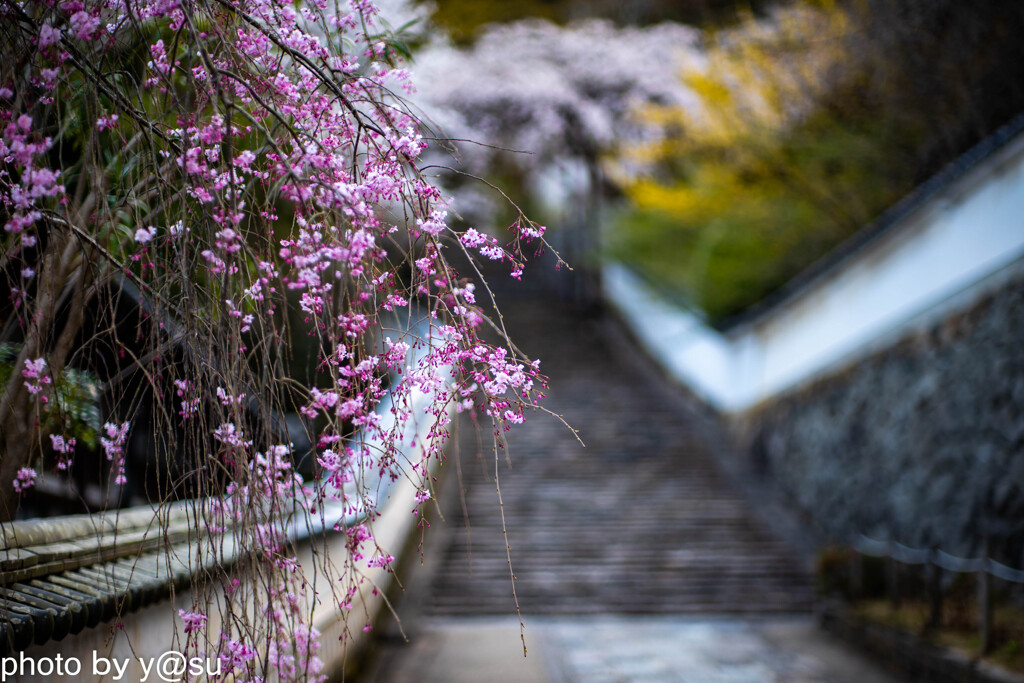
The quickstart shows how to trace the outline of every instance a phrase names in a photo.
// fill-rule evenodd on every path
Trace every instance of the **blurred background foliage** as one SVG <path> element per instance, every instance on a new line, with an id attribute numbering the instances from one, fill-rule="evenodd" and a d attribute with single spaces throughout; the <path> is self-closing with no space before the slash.
<path id="1" fill-rule="evenodd" d="M 739 26 L 709 35 L 705 64 L 690 68 L 681 76 L 702 102 L 697 111 L 652 109 L 643 113 L 670 132 L 658 144 L 624 150 L 623 158 L 653 162 L 656 172 L 621 182 L 631 201 L 611 232 L 610 252 L 662 285 L 678 290 L 718 325 L 764 298 L 873 219 L 919 184 L 1024 108 L 1024 51 L 1017 37 L 1024 28 L 1024 3 L 998 1 L 981 3 L 861 0 L 848 2 L 799 2 L 776 8 L 768 19 L 749 18 Z"/>
<path id="2" fill-rule="evenodd" d="M 84 447 L 94 451 L 98 446 L 101 429 L 101 394 L 104 387 L 94 373 L 73 368 L 67 368 L 56 382 L 55 392 L 56 402 L 52 404 L 43 403 L 38 415 L 45 434 L 60 434 L 73 439 Z M 20 349 L 18 345 L 0 341 L 0 384 L 9 381 Z"/>
<path id="3" fill-rule="evenodd" d="M 720 26 L 734 23 L 753 12 L 760 12 L 772 4 L 769 0 L 748 0 L 744 2 L 733 0 L 518 0 L 514 2 L 487 0 L 416 0 L 422 4 L 433 6 L 432 17 L 458 44 L 471 42 L 481 27 L 495 23 L 507 23 L 530 18 L 544 19 L 562 25 L 582 19 L 599 18 L 609 19 L 621 25 L 646 25 L 659 22 L 670 21 L 699 26 Z"/>
<path id="4" fill-rule="evenodd" d="M 725 0 L 696 2 L 572 0 L 496 3 L 477 0 L 436 0 L 433 18 L 459 41 L 469 41 L 487 23 L 538 17 L 561 23 L 598 15 L 622 25 L 677 21 L 701 27 L 700 55 L 678 68 L 678 78 L 695 96 L 696 106 L 646 104 L 635 116 L 641 124 L 661 130 L 644 143 L 624 136 L 600 152 L 605 194 L 619 195 L 613 219 L 605 231 L 607 256 L 629 264 L 653 282 L 703 311 L 711 323 L 721 325 L 767 296 L 875 218 L 918 185 L 1024 109 L 1024 3 L 1014 0 L 965 3 L 952 0 L 797 0 L 751 4 Z"/>

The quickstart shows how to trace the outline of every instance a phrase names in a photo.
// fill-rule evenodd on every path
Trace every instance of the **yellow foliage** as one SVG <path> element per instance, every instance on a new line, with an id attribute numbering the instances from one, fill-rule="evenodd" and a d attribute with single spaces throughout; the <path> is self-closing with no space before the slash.
<path id="1" fill-rule="evenodd" d="M 895 163 L 888 169 L 886 131 L 870 120 L 849 123 L 821 104 L 857 77 L 856 61 L 847 52 L 845 36 L 854 26 L 848 11 L 827 0 L 815 3 L 796 3 L 775 12 L 769 20 L 748 20 L 713 37 L 702 61 L 687 65 L 680 76 L 697 97 L 700 105 L 692 108 L 648 107 L 638 114 L 644 122 L 662 130 L 662 138 L 619 154 L 626 165 L 646 164 L 656 170 L 646 177 L 631 178 L 611 172 L 623 185 L 636 210 L 631 222 L 625 222 L 613 248 L 627 259 L 637 261 L 661 279 L 675 283 L 714 318 L 734 313 L 765 295 L 868 220 L 903 191 L 902 172 Z"/>

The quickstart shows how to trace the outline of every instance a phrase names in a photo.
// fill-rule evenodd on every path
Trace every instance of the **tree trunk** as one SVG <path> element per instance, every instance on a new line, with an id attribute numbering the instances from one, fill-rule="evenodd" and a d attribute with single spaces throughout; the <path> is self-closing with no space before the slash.
<path id="1" fill-rule="evenodd" d="M 88 286 L 86 282 L 71 283 L 74 264 L 80 250 L 78 243 L 65 231 L 52 228 L 37 276 L 39 284 L 35 301 L 33 318 L 27 321 L 25 341 L 13 367 L 11 376 L 0 400 L 0 444 L 4 448 L 0 458 L 0 521 L 8 521 L 16 514 L 19 495 L 14 489 L 13 483 L 19 469 L 30 465 L 40 448 L 40 396 L 30 395 L 21 372 L 27 360 L 46 357 L 52 389 L 60 378 L 71 347 L 71 342 L 78 334 L 84 322 L 84 307 Z M 69 284 L 75 287 L 67 320 L 61 330 L 54 330 L 61 294 Z"/>

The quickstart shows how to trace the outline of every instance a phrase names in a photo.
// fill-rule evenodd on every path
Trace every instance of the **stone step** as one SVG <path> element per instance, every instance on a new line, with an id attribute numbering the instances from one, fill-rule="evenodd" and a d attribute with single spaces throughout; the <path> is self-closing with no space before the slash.
<path id="1" fill-rule="evenodd" d="M 572 433 L 553 420 L 536 413 L 507 434 L 509 448 L 496 456 L 503 507 L 499 506 L 494 484 L 495 456 L 491 452 L 474 459 L 477 438 L 466 421 L 459 427 L 461 463 L 470 530 L 467 534 L 457 495 L 448 494 L 447 546 L 441 553 L 441 565 L 423 602 L 426 615 L 457 616 L 507 615 L 515 610 L 506 547 L 510 546 L 520 608 L 527 614 L 783 614 L 808 612 L 813 604 L 812 582 L 789 548 L 764 530 L 741 496 L 730 488 L 715 461 L 723 447 L 692 414 L 663 399 L 665 389 L 650 379 L 633 374 L 605 344 L 602 329 L 537 301 L 505 312 L 522 348 L 540 358 L 552 381 L 544 405 L 578 429 L 588 448 L 581 448 Z"/>

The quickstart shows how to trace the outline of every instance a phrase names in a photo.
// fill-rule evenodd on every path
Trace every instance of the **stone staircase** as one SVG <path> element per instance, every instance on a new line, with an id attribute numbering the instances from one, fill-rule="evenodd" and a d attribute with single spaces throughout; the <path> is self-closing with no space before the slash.
<path id="1" fill-rule="evenodd" d="M 660 382 L 621 357 L 633 349 L 609 347 L 606 320 L 562 312 L 540 300 L 526 300 L 505 309 L 505 318 L 522 349 L 542 361 L 542 370 L 551 377 L 551 389 L 543 404 L 578 430 L 585 449 L 565 426 L 540 411 L 509 433 L 509 450 L 496 457 L 488 447 L 478 459 L 478 434 L 464 419 L 457 455 L 463 476 L 468 526 L 462 512 L 455 472 L 449 472 L 445 533 L 450 536 L 422 605 L 424 616 L 452 617 L 512 614 L 516 611 L 501 519 L 503 511 L 519 606 L 525 615 L 610 614 L 790 614 L 810 611 L 813 597 L 811 578 L 792 549 L 767 532 L 713 460 L 724 448 L 698 410 L 687 410 Z M 496 467 L 504 505 L 499 508 L 494 479 Z"/>

